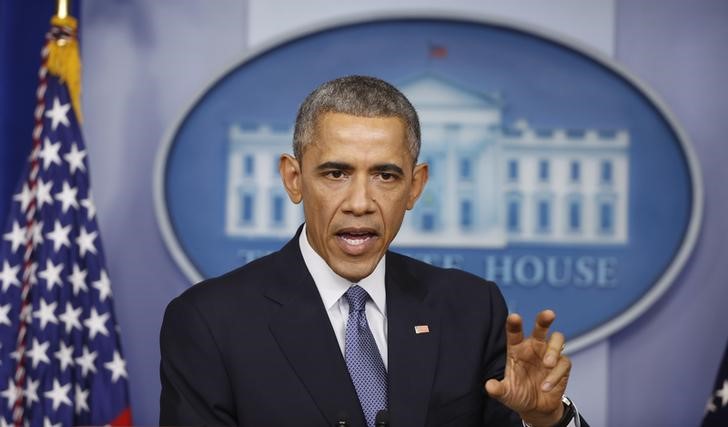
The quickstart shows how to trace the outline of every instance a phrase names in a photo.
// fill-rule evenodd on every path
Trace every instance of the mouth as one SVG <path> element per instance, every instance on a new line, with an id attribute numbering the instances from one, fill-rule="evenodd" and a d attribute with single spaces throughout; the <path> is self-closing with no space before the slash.
<path id="1" fill-rule="evenodd" d="M 336 233 L 336 239 L 339 246 L 343 252 L 349 255 L 354 256 L 360 255 L 366 252 L 374 246 L 379 236 L 375 230 L 366 228 L 352 228 L 348 229 L 343 229 Z"/>

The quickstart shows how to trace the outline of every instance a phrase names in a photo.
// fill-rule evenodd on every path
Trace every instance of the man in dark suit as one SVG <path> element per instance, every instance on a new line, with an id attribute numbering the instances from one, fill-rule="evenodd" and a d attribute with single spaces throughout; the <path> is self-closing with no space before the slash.
<path id="1" fill-rule="evenodd" d="M 559 333 L 547 334 L 555 315 L 549 310 L 539 313 L 532 334 L 524 338 L 519 315 L 508 315 L 501 293 L 493 283 L 461 271 L 437 268 L 387 250 L 401 226 L 405 211 L 412 208 L 428 180 L 428 165 L 417 164 L 420 142 L 419 120 L 408 100 L 390 84 L 371 77 L 350 76 L 324 83 L 307 97 L 299 110 L 294 135 L 294 156 L 281 156 L 280 175 L 291 200 L 304 206 L 305 222 L 294 238 L 279 251 L 218 278 L 207 280 L 189 289 L 168 305 L 161 333 L 161 425 L 324 426 L 373 426 L 378 415 L 380 422 L 398 426 L 571 426 L 585 425 L 569 401 L 563 399 L 571 363 L 561 352 L 565 338 Z"/>

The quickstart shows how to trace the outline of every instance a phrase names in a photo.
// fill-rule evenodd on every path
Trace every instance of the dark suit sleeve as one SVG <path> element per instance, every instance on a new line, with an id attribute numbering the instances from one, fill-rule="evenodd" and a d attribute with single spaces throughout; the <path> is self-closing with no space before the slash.
<path id="1" fill-rule="evenodd" d="M 236 425 L 236 419 L 231 388 L 218 345 L 202 313 L 182 296 L 172 301 L 166 310 L 160 336 L 161 359 L 160 374 L 162 387 L 160 401 L 160 425 Z"/>

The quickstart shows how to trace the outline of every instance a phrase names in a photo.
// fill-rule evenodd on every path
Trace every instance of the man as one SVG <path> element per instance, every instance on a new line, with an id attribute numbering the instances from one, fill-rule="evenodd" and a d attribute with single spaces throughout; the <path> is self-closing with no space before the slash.
<path id="1" fill-rule="evenodd" d="M 571 364 L 561 353 L 565 337 L 559 333 L 547 334 L 555 315 L 550 310 L 539 313 L 532 335 L 524 339 L 519 315 L 508 316 L 502 295 L 493 283 L 461 271 L 437 268 L 388 251 L 407 210 L 412 209 L 428 179 L 428 165 L 417 163 L 420 144 L 419 120 L 409 101 L 390 84 L 371 77 L 351 76 L 327 82 L 310 94 L 299 109 L 294 134 L 294 156 L 282 155 L 279 171 L 291 201 L 304 204 L 305 223 L 294 238 L 279 251 L 229 273 L 193 286 L 168 305 L 161 333 L 161 425 L 337 426 L 373 426 L 379 413 L 380 422 L 398 426 L 531 426 L 580 425 L 571 403 L 561 403 Z"/>

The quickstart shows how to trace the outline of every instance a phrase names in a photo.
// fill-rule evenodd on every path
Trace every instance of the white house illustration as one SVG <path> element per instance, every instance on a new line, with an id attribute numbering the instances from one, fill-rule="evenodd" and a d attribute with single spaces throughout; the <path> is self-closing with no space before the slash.
<path id="1" fill-rule="evenodd" d="M 413 210 L 407 213 L 402 228 L 395 241 L 395 245 L 418 247 L 502 247 L 510 243 L 582 244 L 625 244 L 628 238 L 629 133 L 625 130 L 602 131 L 594 129 L 534 129 L 523 118 L 508 126 L 502 120 L 503 102 L 500 96 L 473 92 L 429 73 L 398 86 L 418 110 L 422 128 L 421 161 L 430 164 L 430 179 L 424 192 Z M 292 127 L 278 128 L 262 124 L 247 127 L 236 124 L 228 129 L 229 144 L 225 231 L 228 237 L 273 238 L 289 238 L 304 219 L 302 209 L 289 202 L 278 176 L 278 158 L 281 153 L 291 151 Z"/>

